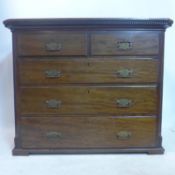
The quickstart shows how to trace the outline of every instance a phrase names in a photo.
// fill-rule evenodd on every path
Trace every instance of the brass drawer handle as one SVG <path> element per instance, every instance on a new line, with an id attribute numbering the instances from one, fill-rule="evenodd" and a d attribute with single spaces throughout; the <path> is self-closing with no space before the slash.
<path id="1" fill-rule="evenodd" d="M 62 133 L 60 132 L 51 131 L 46 133 L 46 137 L 50 139 L 58 139 L 62 138 Z"/>
<path id="2" fill-rule="evenodd" d="M 45 73 L 46 77 L 49 78 L 57 78 L 61 77 L 61 71 L 53 70 L 46 70 Z"/>
<path id="3" fill-rule="evenodd" d="M 118 132 L 116 136 L 118 138 L 116 139 L 122 140 L 126 140 L 130 139 L 130 138 L 132 134 L 131 132 L 125 131 L 122 131 Z"/>
<path id="4" fill-rule="evenodd" d="M 48 44 L 47 42 L 45 46 L 46 50 L 47 51 L 61 51 L 62 47 L 62 44 L 57 42 L 48 42 Z"/>
<path id="5" fill-rule="evenodd" d="M 131 78 L 133 76 L 134 70 L 132 69 L 122 69 L 118 71 L 117 72 L 117 76 L 120 78 Z"/>
<path id="6" fill-rule="evenodd" d="M 49 99 L 51 100 L 47 100 L 46 103 L 48 108 L 50 108 L 55 109 L 60 107 L 61 105 L 61 101 L 59 100 L 53 99 Z"/>
<path id="7" fill-rule="evenodd" d="M 133 103 L 131 99 L 127 99 L 123 98 L 121 99 L 117 99 L 116 102 L 117 106 L 121 108 L 126 108 L 131 107 L 131 106 Z"/>
<path id="8" fill-rule="evenodd" d="M 132 42 L 128 41 L 118 41 L 117 44 L 117 48 L 120 50 L 127 50 L 132 49 L 133 45 Z"/>

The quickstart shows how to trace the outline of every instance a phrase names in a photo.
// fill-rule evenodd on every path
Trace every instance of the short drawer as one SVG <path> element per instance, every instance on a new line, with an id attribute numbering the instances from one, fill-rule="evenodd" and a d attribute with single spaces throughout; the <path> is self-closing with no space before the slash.
<path id="1" fill-rule="evenodd" d="M 155 55 L 159 53 L 159 32 L 145 31 L 118 31 L 114 32 L 113 31 L 109 32 L 97 32 L 92 34 L 91 39 L 91 54 L 94 55 Z"/>
<path id="2" fill-rule="evenodd" d="M 158 70 L 159 64 L 158 60 L 152 59 L 126 59 L 104 58 L 95 58 L 85 59 L 81 58 L 77 59 L 70 58 L 72 59 L 61 59 L 57 60 L 53 59 L 41 60 L 34 60 L 28 59 L 24 60 L 20 60 L 19 65 L 19 77 L 21 85 L 57 85 L 67 83 L 154 83 L 158 82 Z"/>
<path id="3" fill-rule="evenodd" d="M 61 86 L 53 88 L 46 87 L 40 88 L 21 88 L 20 91 L 21 96 L 19 102 L 19 107 L 21 115 L 30 114 L 38 114 L 42 115 L 53 114 L 61 114 L 59 115 L 68 114 L 94 114 L 109 115 L 107 114 L 116 115 L 148 115 L 157 114 L 157 89 L 153 87 L 130 87 L 100 86 Z"/>
<path id="4" fill-rule="evenodd" d="M 109 117 L 79 117 L 65 117 L 39 118 L 33 117 L 27 118 L 21 118 L 20 124 L 21 130 L 21 140 L 22 148 L 65 148 L 63 149 L 70 148 L 114 148 L 147 147 L 152 147 L 156 146 L 156 119 L 151 117 L 140 118 L 130 117 L 125 118 Z"/>
<path id="5" fill-rule="evenodd" d="M 35 32 L 37 31 L 33 32 L 20 32 L 17 36 L 17 45 L 18 55 L 23 56 L 39 56 L 58 55 L 56 56 L 63 55 L 86 55 L 87 50 L 86 37 L 87 37 L 85 33 L 79 32 L 67 32 L 47 31 Z"/>

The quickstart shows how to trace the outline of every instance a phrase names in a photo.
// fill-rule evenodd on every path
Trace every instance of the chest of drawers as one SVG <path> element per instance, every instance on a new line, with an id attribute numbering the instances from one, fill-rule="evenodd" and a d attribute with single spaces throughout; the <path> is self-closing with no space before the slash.
<path id="1" fill-rule="evenodd" d="M 131 153 L 139 153 L 162 154 L 164 150 L 161 145 L 161 134 L 163 67 L 164 39 L 165 28 L 172 25 L 171 19 L 147 19 L 143 20 L 127 19 L 12 19 L 4 21 L 5 26 L 11 29 L 13 36 L 14 87 L 15 101 L 15 120 L 16 130 L 14 155 L 22 155 L 46 153 Z"/>

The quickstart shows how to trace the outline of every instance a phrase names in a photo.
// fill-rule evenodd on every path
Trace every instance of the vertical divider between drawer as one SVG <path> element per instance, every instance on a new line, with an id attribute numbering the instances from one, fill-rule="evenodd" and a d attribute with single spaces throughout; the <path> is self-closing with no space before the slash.
<path id="1" fill-rule="evenodd" d="M 88 57 L 91 56 L 91 31 L 88 31 L 87 34 L 87 55 Z"/>

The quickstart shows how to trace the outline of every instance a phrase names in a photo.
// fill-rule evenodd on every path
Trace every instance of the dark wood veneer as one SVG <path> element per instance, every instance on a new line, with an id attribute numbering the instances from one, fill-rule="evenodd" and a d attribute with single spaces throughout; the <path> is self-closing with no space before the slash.
<path id="1" fill-rule="evenodd" d="M 47 31 L 42 31 L 38 32 L 19 32 L 17 35 L 18 54 L 21 56 L 29 56 L 34 55 L 36 56 L 41 55 L 39 56 L 50 55 L 86 55 L 87 53 L 87 42 L 86 44 L 87 37 L 85 33 L 79 32 L 67 32 Z M 58 44 L 59 48 L 55 50 L 47 50 L 46 46 L 48 45 L 46 44 Z"/>
<path id="2" fill-rule="evenodd" d="M 13 34 L 14 91 L 15 93 L 15 147 L 13 151 L 13 155 L 24 155 L 40 153 L 57 153 L 61 154 L 80 153 L 137 153 L 162 154 L 164 150 L 161 145 L 162 92 L 163 74 L 164 34 L 166 28 L 172 25 L 173 21 L 169 19 L 114 19 L 112 18 L 100 19 L 12 19 L 4 21 L 5 26 L 11 29 Z M 55 100 L 60 104 L 55 108 Z M 48 101 L 52 102 L 48 106 Z"/>
<path id="3" fill-rule="evenodd" d="M 142 58 L 134 59 L 118 59 L 117 57 L 113 58 L 108 57 L 104 58 L 61 58 L 57 59 L 47 58 L 43 60 L 36 58 L 32 59 L 29 57 L 26 59 L 21 58 L 19 62 L 19 72 L 20 84 L 23 85 L 55 85 L 73 83 L 73 84 L 78 83 L 157 83 L 158 81 L 159 61 L 156 59 L 146 59 Z M 119 77 L 118 72 L 122 70 L 127 69 L 133 70 L 133 75 L 128 78 Z M 59 77 L 51 78 L 47 77 L 45 73 L 48 70 L 55 70 L 61 73 Z"/>
<path id="4" fill-rule="evenodd" d="M 92 55 L 155 55 L 159 53 L 159 32 L 145 31 L 123 31 L 111 32 L 107 31 L 109 32 L 97 32 L 92 34 L 92 47 L 91 45 L 92 51 Z M 124 49 L 117 48 L 118 46 L 117 47 L 118 42 L 130 42 L 131 46 L 130 47 L 132 48 L 123 50 Z"/>
<path id="5" fill-rule="evenodd" d="M 146 115 L 151 114 L 155 115 L 157 112 L 157 89 L 153 87 L 148 88 L 148 87 L 144 88 L 124 87 L 105 87 L 101 86 L 96 87 L 86 86 L 61 86 L 63 87 L 49 88 L 23 88 L 19 91 L 21 91 L 21 99 L 19 105 L 20 113 L 21 115 L 26 114 L 65 114 L 69 115 L 74 114 L 83 114 L 118 115 Z M 49 99 L 53 99 L 62 102 L 58 108 L 48 108 L 46 101 L 51 100 Z M 123 99 L 127 99 L 132 101 L 131 106 L 127 107 L 119 107 L 117 104 L 117 100 Z"/>
<path id="6" fill-rule="evenodd" d="M 47 118 L 38 118 L 30 117 L 21 119 L 21 147 L 24 148 L 61 148 L 107 148 L 114 147 L 119 148 L 146 147 L 156 147 L 156 140 L 155 142 L 156 135 L 156 119 L 151 117 L 141 118 L 126 118 L 104 117 L 78 117 L 74 116 L 72 117 L 65 117 L 53 118 L 55 117 Z M 126 131 L 132 133 L 129 139 L 123 140 L 117 137 L 117 134 L 122 131 Z M 61 135 L 58 137 L 48 137 L 48 132 L 56 132 Z"/>

